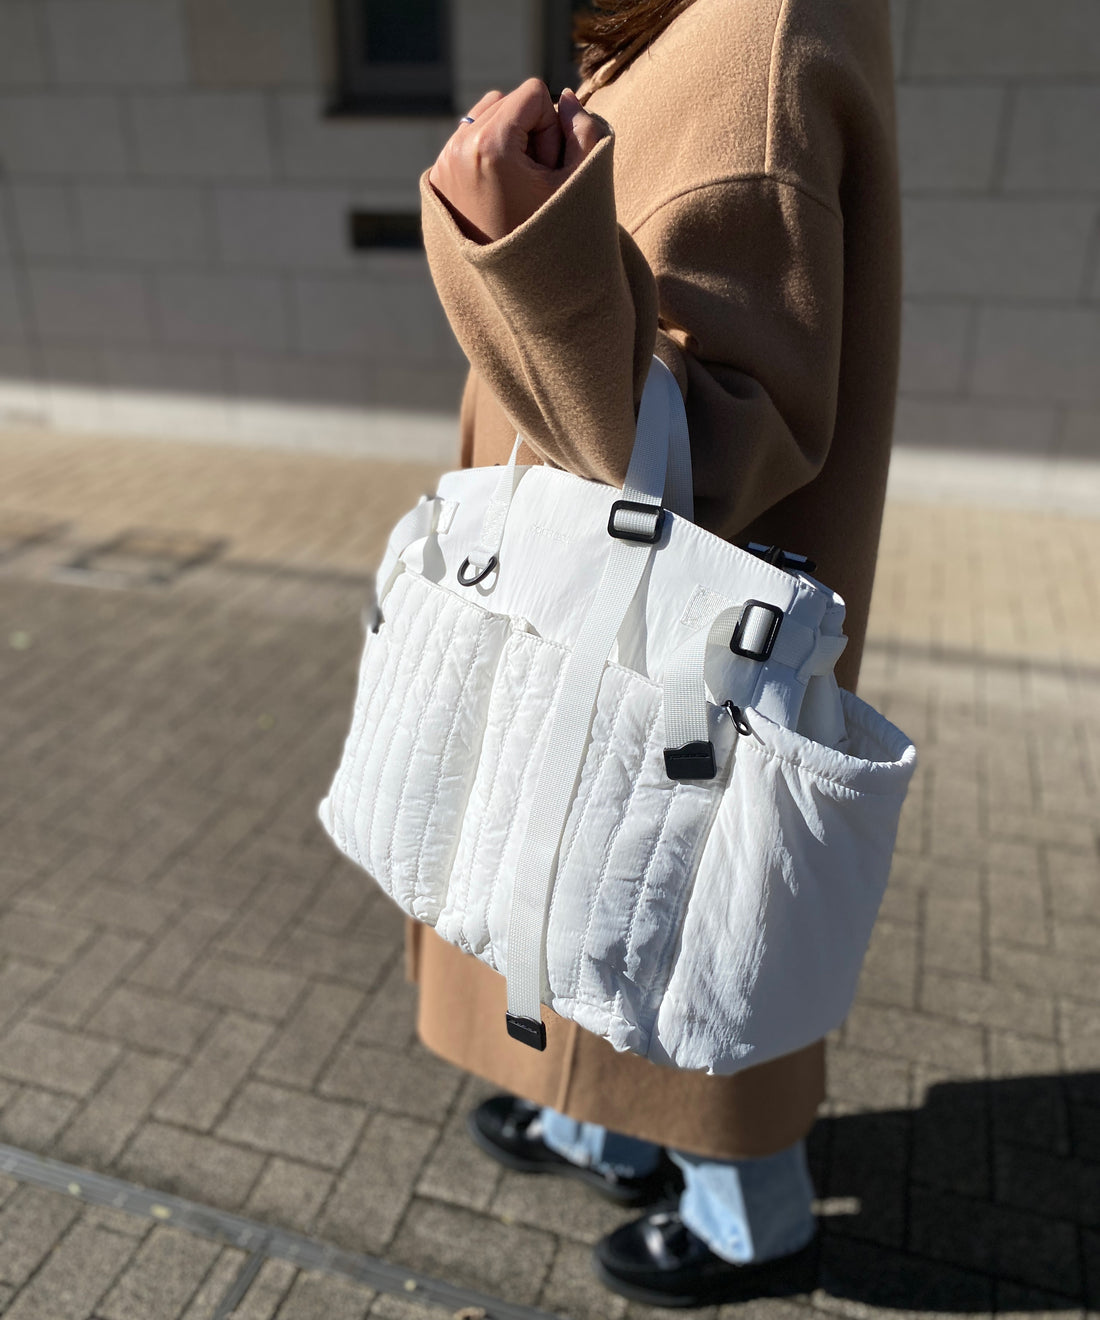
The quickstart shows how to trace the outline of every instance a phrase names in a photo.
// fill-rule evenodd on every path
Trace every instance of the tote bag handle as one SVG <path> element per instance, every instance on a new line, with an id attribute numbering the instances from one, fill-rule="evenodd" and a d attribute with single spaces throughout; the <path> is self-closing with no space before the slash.
<path id="1" fill-rule="evenodd" d="M 669 367 L 654 353 L 640 405 L 631 457 L 623 489 L 623 501 L 661 505 L 689 521 L 694 521 L 692 469 L 686 411 L 680 389 Z M 471 584 L 495 568 L 512 499 L 525 469 L 517 467 L 517 456 L 523 437 L 518 433 L 507 465 L 503 469 L 485 515 L 478 544 L 467 558 L 465 578 Z M 627 526 L 632 515 L 625 513 Z"/>

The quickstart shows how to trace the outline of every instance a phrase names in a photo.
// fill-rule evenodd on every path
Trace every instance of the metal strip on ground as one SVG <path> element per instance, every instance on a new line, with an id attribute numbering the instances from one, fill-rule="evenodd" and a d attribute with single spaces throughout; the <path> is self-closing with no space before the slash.
<path id="1" fill-rule="evenodd" d="M 246 1250 L 260 1263 L 245 1262 L 231 1292 L 267 1258 L 282 1259 L 301 1268 L 342 1275 L 380 1291 L 456 1310 L 483 1308 L 486 1320 L 561 1320 L 550 1312 L 511 1303 L 407 1269 L 372 1256 L 336 1248 L 330 1244 L 173 1195 L 158 1192 L 0 1143 L 0 1171 L 14 1179 L 68 1195 L 86 1204 L 108 1206 L 139 1217 L 171 1224 L 198 1235 Z"/>

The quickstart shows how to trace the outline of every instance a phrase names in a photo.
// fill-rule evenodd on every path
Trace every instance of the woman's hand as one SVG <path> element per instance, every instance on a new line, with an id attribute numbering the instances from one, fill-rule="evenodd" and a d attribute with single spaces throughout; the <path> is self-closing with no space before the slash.
<path id="1" fill-rule="evenodd" d="M 460 124 L 430 170 L 427 178 L 453 214 L 465 236 L 484 244 L 506 235 L 528 218 L 557 190 L 607 132 L 600 123 L 583 109 L 571 88 L 563 91 L 556 108 L 545 83 L 532 77 L 506 95 L 498 91 L 487 92 L 469 112 L 475 122 Z"/>

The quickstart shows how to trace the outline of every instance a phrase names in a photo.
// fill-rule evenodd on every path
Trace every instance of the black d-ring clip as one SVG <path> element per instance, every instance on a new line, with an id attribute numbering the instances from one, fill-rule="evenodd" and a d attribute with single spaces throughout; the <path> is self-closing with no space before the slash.
<path id="1" fill-rule="evenodd" d="M 478 584 L 488 576 L 498 564 L 497 555 L 492 555 L 484 569 L 471 577 L 464 576 L 470 565 L 469 557 L 465 558 L 457 572 L 457 581 L 464 586 L 470 586 Z"/>

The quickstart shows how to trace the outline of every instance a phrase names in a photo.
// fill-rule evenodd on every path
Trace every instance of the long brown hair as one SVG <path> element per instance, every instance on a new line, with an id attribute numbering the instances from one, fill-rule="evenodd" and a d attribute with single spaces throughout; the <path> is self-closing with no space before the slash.
<path id="1" fill-rule="evenodd" d="M 601 80 L 600 85 L 608 83 L 679 14 L 691 4 L 694 0 L 592 0 L 591 7 L 575 15 L 572 32 L 573 41 L 578 50 L 578 71 L 585 81 L 611 60 L 615 62 L 608 76 Z"/>

